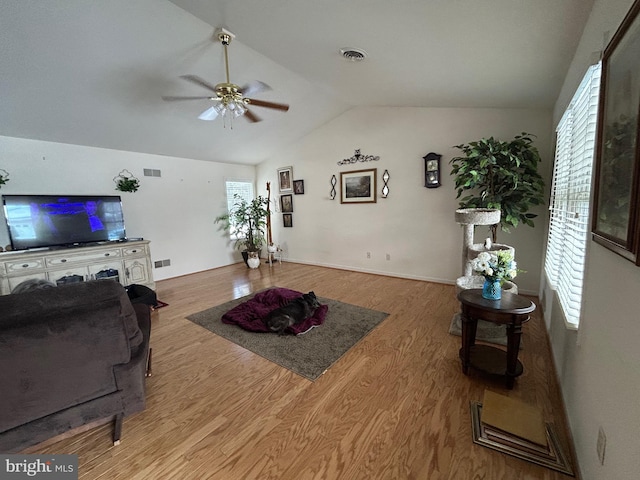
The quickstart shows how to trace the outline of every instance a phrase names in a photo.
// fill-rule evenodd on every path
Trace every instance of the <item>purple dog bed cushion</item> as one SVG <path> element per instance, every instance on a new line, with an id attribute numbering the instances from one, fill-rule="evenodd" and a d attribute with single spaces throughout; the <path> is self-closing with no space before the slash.
<path id="1" fill-rule="evenodd" d="M 283 288 L 273 288 L 258 293 L 252 298 L 238 305 L 224 314 L 221 319 L 223 323 L 230 324 L 234 324 L 246 330 L 256 332 L 272 332 L 265 325 L 264 320 L 271 311 L 287 304 L 292 300 L 301 297 L 303 293 Z M 321 305 L 314 313 L 311 317 L 300 323 L 294 325 L 287 328 L 288 333 L 298 334 L 303 333 L 316 326 L 320 325 L 324 322 L 328 309 L 328 305 Z"/>

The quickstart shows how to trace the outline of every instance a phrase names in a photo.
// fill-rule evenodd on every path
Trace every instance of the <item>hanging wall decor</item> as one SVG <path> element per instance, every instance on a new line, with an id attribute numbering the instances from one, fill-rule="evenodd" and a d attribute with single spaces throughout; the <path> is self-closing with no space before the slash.
<path id="1" fill-rule="evenodd" d="M 640 46 L 640 0 L 636 0 L 604 51 L 602 62 L 602 75 L 598 121 L 597 153 L 596 157 L 594 205 L 592 223 L 592 237 L 594 241 L 640 266 L 640 96 L 640 64 L 637 59 Z"/>
<path id="2" fill-rule="evenodd" d="M 331 184 L 330 199 L 333 200 L 335 199 L 336 195 L 336 191 L 337 179 L 335 175 L 332 175 L 330 182 Z"/>
<path id="3" fill-rule="evenodd" d="M 281 195 L 280 202 L 281 200 L 281 212 L 285 213 L 289 213 L 293 212 L 293 198 L 291 194 L 287 194 L 285 195 Z"/>
<path id="4" fill-rule="evenodd" d="M 289 193 L 293 192 L 293 180 L 292 166 L 282 167 L 277 170 L 278 175 L 279 193 Z"/>
<path id="5" fill-rule="evenodd" d="M 377 169 L 362 170 L 346 172 L 341 172 L 341 204 L 358 203 L 376 203 L 376 185 Z"/>
<path id="6" fill-rule="evenodd" d="M 297 194 L 304 194 L 304 180 L 294 180 L 293 189 L 294 187 L 294 193 Z"/>
<path id="7" fill-rule="evenodd" d="M 135 192 L 139 189 L 140 183 L 139 179 L 132 174 L 132 173 L 125 169 L 123 170 L 113 179 L 116 184 L 116 190 L 124 192 Z"/>
<path id="8" fill-rule="evenodd" d="M 355 154 L 351 157 L 338 162 L 336 163 L 339 165 L 347 165 L 362 162 L 376 161 L 380 160 L 380 156 L 365 155 L 361 154 L 360 149 L 356 149 Z"/>
<path id="9" fill-rule="evenodd" d="M 423 157 L 425 164 L 425 188 L 436 188 L 441 186 L 440 177 L 440 163 L 441 155 L 432 152 Z"/>
<path id="10" fill-rule="evenodd" d="M 389 182 L 390 176 L 389 171 L 385 169 L 385 170 L 382 176 L 383 184 L 383 186 L 381 194 L 382 198 L 387 198 L 389 193 L 388 180 Z"/>
<path id="11" fill-rule="evenodd" d="M 0 187 L 5 184 L 9 181 L 9 174 L 6 170 L 2 169 L 0 169 Z"/>

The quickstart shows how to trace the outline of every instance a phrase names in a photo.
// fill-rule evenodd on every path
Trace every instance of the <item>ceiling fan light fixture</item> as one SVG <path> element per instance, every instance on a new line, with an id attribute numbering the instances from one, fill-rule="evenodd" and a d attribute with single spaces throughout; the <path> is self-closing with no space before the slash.
<path id="1" fill-rule="evenodd" d="M 168 101 L 208 99 L 215 104 L 197 116 L 200 120 L 210 121 L 222 116 L 224 126 L 228 125 L 233 128 L 232 119 L 243 116 L 253 123 L 260 122 L 261 118 L 247 108 L 252 104 L 257 107 L 274 109 L 281 111 L 289 111 L 289 105 L 285 104 L 249 98 L 248 96 L 272 89 L 266 84 L 259 81 L 254 81 L 242 87 L 230 81 L 229 69 L 228 46 L 235 37 L 233 33 L 223 28 L 217 28 L 214 34 L 223 46 L 226 81 L 214 85 L 196 75 L 188 74 L 180 77 L 207 90 L 215 93 L 215 96 L 162 96 L 163 100 Z"/>
<path id="2" fill-rule="evenodd" d="M 367 52 L 363 50 L 358 48 L 349 47 L 345 47 L 339 50 L 342 57 L 353 62 L 359 62 L 363 60 L 368 57 Z"/>

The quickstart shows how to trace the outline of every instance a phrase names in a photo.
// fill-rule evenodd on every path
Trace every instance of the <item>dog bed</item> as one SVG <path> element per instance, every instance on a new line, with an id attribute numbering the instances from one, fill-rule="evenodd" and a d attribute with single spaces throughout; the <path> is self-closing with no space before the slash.
<path id="1" fill-rule="evenodd" d="M 221 319 L 223 323 L 230 324 L 234 324 L 248 331 L 270 333 L 264 322 L 264 318 L 273 310 L 287 304 L 293 299 L 301 297 L 303 293 L 283 288 L 272 288 L 258 293 L 252 298 L 238 305 L 224 314 Z M 294 325 L 287 328 L 286 332 L 298 335 L 306 332 L 312 328 L 320 325 L 324 322 L 328 309 L 328 305 L 321 305 L 314 313 L 311 317 L 300 323 Z"/>

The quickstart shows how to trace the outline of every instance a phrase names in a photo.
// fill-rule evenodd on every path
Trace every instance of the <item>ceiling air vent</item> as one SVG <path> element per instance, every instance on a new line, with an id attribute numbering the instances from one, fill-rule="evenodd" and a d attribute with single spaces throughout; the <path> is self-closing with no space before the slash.
<path id="1" fill-rule="evenodd" d="M 358 62 L 364 60 L 368 55 L 364 50 L 355 48 L 342 48 L 340 51 L 341 55 L 346 59 L 354 62 Z"/>

